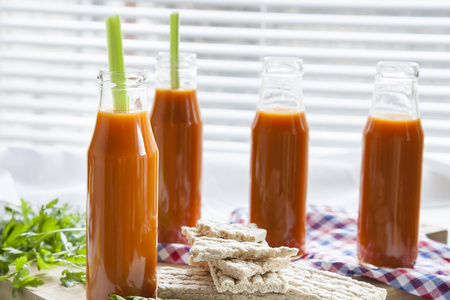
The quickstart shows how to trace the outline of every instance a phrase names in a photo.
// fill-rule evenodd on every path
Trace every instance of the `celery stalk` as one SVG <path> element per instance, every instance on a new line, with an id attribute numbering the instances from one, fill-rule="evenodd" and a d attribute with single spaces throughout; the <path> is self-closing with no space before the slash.
<path id="1" fill-rule="evenodd" d="M 105 18 L 106 27 L 108 48 L 109 70 L 112 72 L 111 77 L 111 81 L 115 84 L 112 93 L 115 111 L 129 111 L 129 105 L 126 90 L 126 81 L 122 40 L 121 24 L 119 15 L 116 15 Z"/>
<path id="2" fill-rule="evenodd" d="M 180 87 L 180 83 L 178 70 L 179 58 L 179 17 L 178 12 L 175 12 L 170 15 L 170 46 L 171 68 L 171 89 L 177 89 Z"/>

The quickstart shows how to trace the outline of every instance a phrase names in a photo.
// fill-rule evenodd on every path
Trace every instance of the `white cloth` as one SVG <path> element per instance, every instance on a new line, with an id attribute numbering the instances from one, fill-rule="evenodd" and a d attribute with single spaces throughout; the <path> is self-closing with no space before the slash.
<path id="1" fill-rule="evenodd" d="M 76 208 L 85 209 L 86 189 L 86 151 L 78 148 L 48 147 L 13 145 L 0 147 L 0 200 L 11 203 L 20 203 L 20 197 L 33 203 L 42 204 L 50 201 L 56 198 L 60 198 L 61 202 L 68 202 Z"/>
<path id="2" fill-rule="evenodd" d="M 74 208 L 85 209 L 86 193 L 86 175 L 87 153 L 86 149 L 75 148 L 16 145 L 1 145 L 0 150 L 0 201 L 11 203 L 19 203 L 20 197 L 39 205 L 56 198 L 71 204 Z M 248 154 L 205 152 L 203 158 L 202 193 L 202 216 L 226 221 L 234 208 L 248 205 L 249 197 L 250 158 Z M 308 183 L 308 203 L 348 207 L 357 209 L 359 193 L 359 178 L 361 158 L 359 150 L 332 154 L 318 154 L 310 153 Z M 450 214 L 450 156 L 432 156 L 425 156 L 423 168 L 422 203 L 422 221 L 450 229 L 450 219 L 444 216 Z"/>

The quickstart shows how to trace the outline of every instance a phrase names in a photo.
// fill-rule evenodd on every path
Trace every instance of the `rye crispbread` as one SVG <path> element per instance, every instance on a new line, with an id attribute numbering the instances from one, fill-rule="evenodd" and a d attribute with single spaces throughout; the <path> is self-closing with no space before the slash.
<path id="1" fill-rule="evenodd" d="M 273 293 L 285 293 L 288 287 L 286 278 L 277 272 L 268 272 L 262 275 L 255 275 L 248 278 L 236 279 L 223 273 L 224 272 L 211 264 L 213 263 L 208 262 L 211 274 L 217 291 L 221 293 L 228 291 L 234 293 L 241 293 L 245 292 L 252 293 L 258 292 L 263 293 L 275 292 Z"/>
<path id="2" fill-rule="evenodd" d="M 202 236 L 200 232 L 194 227 L 181 226 L 181 232 L 186 238 L 188 242 L 191 246 L 193 245 L 196 238 Z"/>
<path id="3" fill-rule="evenodd" d="M 265 241 L 267 230 L 258 228 L 255 224 L 247 226 L 241 224 L 226 224 L 212 220 L 208 219 L 201 219 L 197 221 L 196 226 L 197 229 L 203 236 L 219 238 L 228 239 L 244 242 L 255 242 L 259 243 Z"/>
<path id="4" fill-rule="evenodd" d="M 273 258 L 258 260 L 251 260 L 229 259 L 211 261 L 212 265 L 221 270 L 222 270 L 223 274 L 230 276 L 236 279 L 240 279 L 249 278 L 255 275 L 260 275 L 264 274 L 268 272 L 275 272 L 285 268 L 289 267 L 290 261 L 290 257 L 283 257 L 281 258 Z"/>
<path id="5" fill-rule="evenodd" d="M 189 258 L 189 265 L 199 268 L 206 271 L 210 271 L 209 264 L 210 263 L 214 266 L 222 271 L 224 275 L 230 276 L 236 279 L 240 279 L 249 278 L 255 275 L 260 275 L 264 274 L 268 272 L 275 272 L 288 267 L 290 262 L 290 257 L 278 258 L 273 258 L 258 260 L 251 260 L 229 259 L 217 260 L 208 262 L 204 261 L 195 262 L 191 255 Z"/>
<path id="6" fill-rule="evenodd" d="M 288 263 L 290 257 L 297 254 L 298 249 L 284 247 L 274 248 L 269 247 L 263 240 L 262 243 L 241 241 L 238 239 L 246 239 L 245 235 L 233 235 L 232 229 L 221 233 L 220 226 L 227 228 L 227 224 L 220 225 L 215 229 L 208 229 L 207 225 L 212 222 L 201 222 L 198 228 L 183 227 L 182 232 L 192 246 L 191 251 L 190 264 L 195 265 L 208 271 L 197 269 L 184 270 L 169 268 L 160 268 L 160 278 L 158 290 L 158 297 L 172 299 L 195 299 L 199 300 L 208 299 L 233 299 L 237 300 L 250 299 L 271 299 L 326 300 L 330 299 L 349 300 L 363 299 L 368 300 L 381 300 L 386 298 L 386 290 L 340 275 Z M 207 237 L 207 231 L 212 231 L 216 237 Z M 224 239 L 223 237 L 233 238 L 238 240 Z M 199 228 L 204 229 L 206 234 L 202 233 Z M 278 261 L 279 265 L 269 264 Z M 255 275 L 254 271 L 263 273 Z M 275 268 L 279 270 L 269 272 Z"/>
<path id="7" fill-rule="evenodd" d="M 196 262 L 194 261 L 192 256 L 189 257 L 189 263 L 187 263 L 191 266 L 193 266 L 209 272 L 210 270 L 208 262 L 202 261 Z"/>
<path id="8" fill-rule="evenodd" d="M 359 281 L 351 278 L 334 273 L 320 270 L 296 264 L 291 263 L 289 268 L 279 271 L 280 275 L 283 276 L 288 283 L 288 290 L 285 294 L 297 297 L 301 299 L 307 295 L 311 297 L 306 299 L 329 299 L 352 300 L 360 299 L 375 300 L 381 300 L 385 299 L 388 292 L 384 289 L 376 287 L 368 283 Z"/>
<path id="9" fill-rule="evenodd" d="M 168 299 L 191 300 L 245 300 L 249 299 L 262 300 L 289 300 L 300 299 L 297 297 L 276 293 L 268 293 L 264 294 L 258 293 L 238 293 L 238 294 L 229 292 L 219 293 L 216 288 L 209 272 L 198 269 L 183 269 L 168 267 L 160 267 L 158 274 L 158 298 Z"/>
<path id="10" fill-rule="evenodd" d="M 280 257 L 290 257 L 296 255 L 299 249 L 284 247 L 272 248 L 263 244 L 251 242 L 241 242 L 230 240 L 206 237 L 196 237 L 193 245 L 190 250 L 192 256 L 195 262 L 204 261 L 210 261 L 231 258 L 237 258 L 243 260 L 256 260 Z"/>
<path id="11" fill-rule="evenodd" d="M 186 299 L 207 300 L 215 299 L 220 300 L 224 299 L 241 300 L 250 299 L 289 300 L 293 299 L 302 300 L 357 300 L 361 299 L 368 300 L 384 300 L 387 294 L 385 289 L 375 287 L 367 283 L 358 281 L 350 278 L 329 272 L 318 270 L 303 266 L 291 264 L 289 268 L 279 272 L 281 276 L 286 276 L 288 288 L 286 294 L 278 293 L 232 293 L 228 292 L 220 293 L 217 291 L 210 273 L 199 269 L 180 269 L 168 267 L 163 267 L 159 269 L 158 278 L 158 297 L 169 299 L 178 299 L 182 300 Z"/>

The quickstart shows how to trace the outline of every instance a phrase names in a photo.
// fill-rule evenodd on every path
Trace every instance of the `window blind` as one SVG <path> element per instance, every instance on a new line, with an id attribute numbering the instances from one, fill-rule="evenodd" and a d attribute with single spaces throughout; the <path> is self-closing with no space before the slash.
<path id="1" fill-rule="evenodd" d="M 104 20 L 106 16 L 118 13 L 122 16 L 126 66 L 146 68 L 153 75 L 157 51 L 168 51 L 169 15 L 174 9 L 180 12 L 181 51 L 198 53 L 198 95 L 204 120 L 204 147 L 206 151 L 248 152 L 251 126 L 258 100 L 260 61 L 263 56 L 275 55 L 300 57 L 304 59 L 304 99 L 310 130 L 310 145 L 313 151 L 335 151 L 360 147 L 362 132 L 371 102 L 376 62 L 382 60 L 404 60 L 418 62 L 421 68 L 419 83 L 420 108 L 426 137 L 426 152 L 450 154 L 450 2 L 438 1 L 305 1 L 240 0 L 216 1 L 199 0 L 189 1 L 173 0 L 147 1 L 55 0 L 51 1 L 17 1 L 0 3 L 0 141 L 87 146 L 92 135 L 98 99 L 96 84 L 97 69 L 107 67 L 106 42 Z M 151 100 L 153 91 L 151 87 L 149 94 Z"/>

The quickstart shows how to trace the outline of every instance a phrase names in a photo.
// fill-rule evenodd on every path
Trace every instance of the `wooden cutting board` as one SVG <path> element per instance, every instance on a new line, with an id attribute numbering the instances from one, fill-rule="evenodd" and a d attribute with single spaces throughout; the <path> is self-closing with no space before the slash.
<path id="1" fill-rule="evenodd" d="M 11 281 L 0 281 L 0 300 L 64 300 L 69 299 L 86 300 L 86 293 L 84 285 L 80 285 L 70 288 L 66 288 L 61 285 L 59 280 L 61 273 L 64 268 L 59 268 L 46 271 L 46 275 L 41 277 L 46 283 L 42 287 L 22 289 L 18 292 L 18 298 L 11 297 L 12 285 Z M 403 291 L 372 279 L 360 276 L 355 277 L 355 279 L 367 282 L 379 287 L 385 288 L 388 292 L 387 296 L 387 300 L 407 300 L 426 299 L 421 297 L 415 296 Z M 426 233 L 430 238 L 446 244 L 447 242 L 447 231 L 437 227 L 428 225 L 421 226 L 421 231 Z M 159 263 L 157 267 L 164 266 L 169 266 L 181 268 L 191 268 L 190 266 Z M 34 269 L 30 274 L 36 274 L 38 270 Z"/>
<path id="2" fill-rule="evenodd" d="M 60 284 L 59 279 L 61 272 L 64 268 L 60 268 L 48 271 L 47 270 L 47 275 L 41 278 L 47 283 L 38 288 L 33 288 L 21 289 L 18 293 L 18 298 L 11 297 L 12 285 L 11 281 L 0 281 L 0 300 L 64 300 L 68 299 L 81 300 L 86 300 L 85 288 L 82 284 L 71 288 L 65 288 Z M 371 283 L 379 287 L 386 288 L 388 292 L 387 300 L 408 300 L 425 299 L 425 298 L 414 296 L 408 293 L 371 279 L 362 277 L 353 277 L 356 279 Z M 190 266 L 159 263 L 158 266 L 168 266 L 182 268 L 191 268 Z"/>

